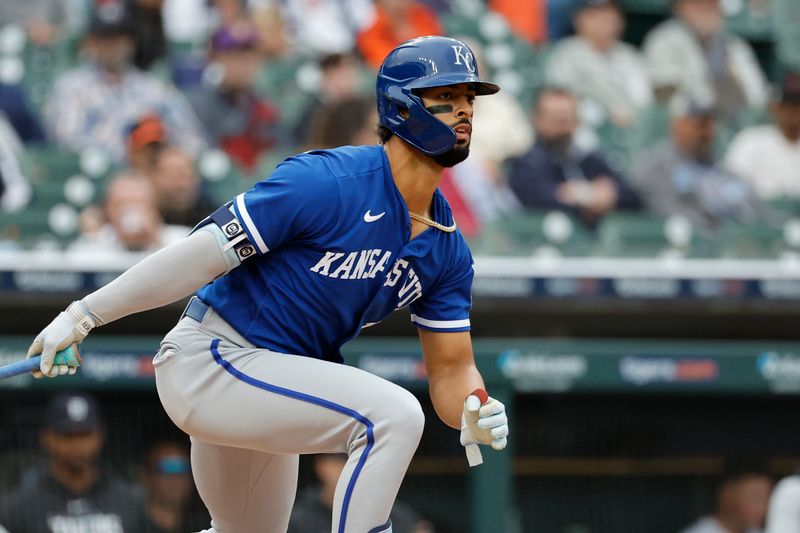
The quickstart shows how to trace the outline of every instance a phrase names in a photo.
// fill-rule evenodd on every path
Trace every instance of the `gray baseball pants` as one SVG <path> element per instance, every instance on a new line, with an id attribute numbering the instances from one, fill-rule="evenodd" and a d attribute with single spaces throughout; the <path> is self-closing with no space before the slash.
<path id="1" fill-rule="evenodd" d="M 165 337 L 154 360 L 157 388 L 162 404 L 175 425 L 191 436 L 193 476 L 199 493 L 211 515 L 212 531 L 219 533 L 285 533 L 296 492 L 298 454 L 345 453 L 349 458 L 336 487 L 333 510 L 332 533 L 374 533 L 391 531 L 389 514 L 398 490 L 423 431 L 424 417 L 417 399 L 405 389 L 360 369 L 307 357 L 284 354 L 254 347 L 210 308 L 200 322 L 186 315 Z"/>

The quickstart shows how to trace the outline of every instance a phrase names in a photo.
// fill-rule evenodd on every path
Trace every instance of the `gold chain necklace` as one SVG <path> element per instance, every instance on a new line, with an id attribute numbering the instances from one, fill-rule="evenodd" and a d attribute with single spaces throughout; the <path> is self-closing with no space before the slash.
<path id="1" fill-rule="evenodd" d="M 457 227 L 455 220 L 453 218 L 453 224 L 449 227 L 438 223 L 433 220 L 426 217 L 417 213 L 413 212 L 409 210 L 408 213 L 411 218 L 429 226 L 440 230 L 447 233 L 451 233 L 455 231 Z"/>

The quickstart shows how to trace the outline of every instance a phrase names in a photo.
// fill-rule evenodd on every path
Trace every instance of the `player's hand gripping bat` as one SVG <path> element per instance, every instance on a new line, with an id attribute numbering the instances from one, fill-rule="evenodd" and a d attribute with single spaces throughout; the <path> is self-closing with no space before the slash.
<path id="1" fill-rule="evenodd" d="M 476 389 L 466 398 L 462 415 L 462 426 L 460 440 L 465 449 L 469 465 L 473 467 L 482 463 L 482 457 L 478 444 L 491 445 L 494 450 L 501 450 L 506 447 L 508 431 L 508 422 L 504 405 L 499 401 L 488 396 L 487 392 L 482 389 Z"/>

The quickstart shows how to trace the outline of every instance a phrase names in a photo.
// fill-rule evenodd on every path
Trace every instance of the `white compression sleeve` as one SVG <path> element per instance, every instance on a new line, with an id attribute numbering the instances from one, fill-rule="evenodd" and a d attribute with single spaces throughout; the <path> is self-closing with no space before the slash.
<path id="1" fill-rule="evenodd" d="M 90 310 L 98 325 L 108 323 L 128 315 L 156 308 L 180 300 L 234 267 L 228 255 L 223 253 L 217 234 L 222 232 L 212 224 L 196 231 L 185 239 L 156 252 L 133 266 L 110 283 L 85 297 L 82 301 Z"/>

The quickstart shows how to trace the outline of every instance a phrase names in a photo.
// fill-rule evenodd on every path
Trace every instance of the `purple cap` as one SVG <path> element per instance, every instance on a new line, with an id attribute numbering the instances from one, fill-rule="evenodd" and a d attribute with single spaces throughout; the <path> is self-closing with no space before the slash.
<path id="1" fill-rule="evenodd" d="M 218 52 L 252 49 L 256 47 L 258 40 L 258 35 L 255 28 L 247 24 L 241 24 L 227 26 L 223 26 L 216 31 L 211 38 L 211 47 L 213 51 Z"/>

